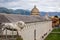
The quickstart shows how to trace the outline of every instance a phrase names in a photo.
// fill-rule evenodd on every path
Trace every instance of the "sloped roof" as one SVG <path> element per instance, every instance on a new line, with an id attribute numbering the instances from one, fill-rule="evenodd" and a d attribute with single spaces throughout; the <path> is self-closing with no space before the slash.
<path id="1" fill-rule="evenodd" d="M 41 21 L 45 21 L 47 20 L 42 17 L 38 16 L 30 16 L 26 15 L 14 14 L 0 14 L 0 22 L 5 22 L 3 23 L 7 22 L 5 23 L 10 22 L 15 22 L 19 21 L 30 22 L 37 22 Z"/>
<path id="2" fill-rule="evenodd" d="M 2 23 L 5 22 L 3 23 L 10 22 L 5 16 L 0 14 L 0 23 Z"/>

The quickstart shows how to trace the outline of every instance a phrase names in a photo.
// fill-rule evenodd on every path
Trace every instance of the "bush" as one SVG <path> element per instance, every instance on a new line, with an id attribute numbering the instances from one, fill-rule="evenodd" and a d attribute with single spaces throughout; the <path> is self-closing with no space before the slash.
<path id="1" fill-rule="evenodd" d="M 17 37 L 16 40 L 22 40 L 24 39 L 20 36 L 21 37 Z"/>

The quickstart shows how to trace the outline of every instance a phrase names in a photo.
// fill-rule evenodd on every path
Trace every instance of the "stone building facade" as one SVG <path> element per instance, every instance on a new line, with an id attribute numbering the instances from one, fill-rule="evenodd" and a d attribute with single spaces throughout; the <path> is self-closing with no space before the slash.
<path id="1" fill-rule="evenodd" d="M 26 15 L 12 14 L 0 14 L 0 23 L 13 23 L 18 21 L 22 21 L 25 22 L 26 26 L 27 27 L 25 27 L 21 30 L 17 32 L 19 32 L 19 36 L 20 34 L 23 39 L 24 40 L 43 40 L 52 30 L 52 21 L 51 20 L 47 20 L 46 18 L 39 16 L 39 11 L 36 7 L 35 5 L 31 12 L 31 15 L 30 16 Z M 12 31 L 8 30 L 7 31 L 7 35 L 12 35 Z M 2 34 L 2 35 L 6 35 L 6 30 L 4 30 Z M 18 33 L 15 31 L 14 30 L 13 35 L 16 35 Z M 18 29 L 20 28 L 18 27 L 17 25 Z M 31 16 L 32 15 L 34 16 Z M 36 17 L 36 15 L 37 15 L 37 16 Z M 3 19 L 4 19 L 4 20 L 3 21 Z"/>

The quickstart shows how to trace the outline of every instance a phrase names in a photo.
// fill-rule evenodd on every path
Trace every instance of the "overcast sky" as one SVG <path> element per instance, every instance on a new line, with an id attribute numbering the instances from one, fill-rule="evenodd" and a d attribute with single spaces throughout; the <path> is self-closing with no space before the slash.
<path id="1" fill-rule="evenodd" d="M 0 7 L 5 7 L 11 9 L 9 8 L 14 9 L 26 9 L 31 10 L 34 6 L 35 4 L 39 10 L 42 11 L 47 11 L 48 13 L 48 11 L 52 12 L 57 11 L 55 12 L 60 12 L 60 0 L 0 0 Z"/>

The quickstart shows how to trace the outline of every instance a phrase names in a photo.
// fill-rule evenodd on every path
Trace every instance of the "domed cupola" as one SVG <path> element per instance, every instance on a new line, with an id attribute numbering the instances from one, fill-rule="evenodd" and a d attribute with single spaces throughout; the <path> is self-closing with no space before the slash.
<path id="1" fill-rule="evenodd" d="M 39 15 L 40 14 L 39 11 L 36 7 L 35 5 L 31 12 L 31 15 Z"/>

